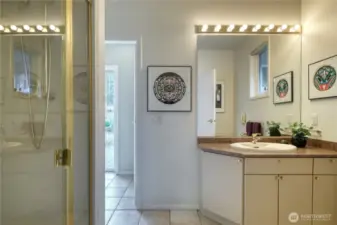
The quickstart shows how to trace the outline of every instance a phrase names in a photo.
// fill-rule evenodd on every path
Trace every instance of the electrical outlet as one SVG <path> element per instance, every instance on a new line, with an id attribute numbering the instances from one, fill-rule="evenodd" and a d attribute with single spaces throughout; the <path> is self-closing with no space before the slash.
<path id="1" fill-rule="evenodd" d="M 311 116 L 312 120 L 312 126 L 318 126 L 318 115 L 315 113 L 314 112 Z"/>

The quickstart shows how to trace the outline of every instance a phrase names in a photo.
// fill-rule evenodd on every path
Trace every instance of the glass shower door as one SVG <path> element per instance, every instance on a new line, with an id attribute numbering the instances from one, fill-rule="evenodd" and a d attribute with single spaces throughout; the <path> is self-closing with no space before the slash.
<path id="1" fill-rule="evenodd" d="M 0 160 L 0 225 L 89 225 L 89 132 L 90 119 L 88 50 L 87 29 L 87 2 L 83 1 L 28 1 L 0 1 Z"/>

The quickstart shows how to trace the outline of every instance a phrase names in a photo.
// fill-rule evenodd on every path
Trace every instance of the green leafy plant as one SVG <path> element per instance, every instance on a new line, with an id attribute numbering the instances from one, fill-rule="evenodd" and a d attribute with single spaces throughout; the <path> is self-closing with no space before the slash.
<path id="1" fill-rule="evenodd" d="M 296 123 L 291 124 L 289 128 L 291 129 L 292 135 L 294 137 L 303 137 L 307 138 L 307 137 L 311 136 L 311 132 L 313 128 L 314 127 L 309 127 L 305 125 L 302 123 L 294 122 Z"/>
<path id="2" fill-rule="evenodd" d="M 266 122 L 269 130 L 270 136 L 281 136 L 281 132 L 279 132 L 283 130 L 282 129 L 280 126 L 282 124 L 272 121 L 268 121 Z"/>
<path id="3" fill-rule="evenodd" d="M 290 124 L 290 127 L 289 127 L 292 133 L 292 138 L 291 140 L 292 144 L 300 148 L 304 148 L 306 146 L 308 137 L 311 136 L 311 132 L 313 128 L 314 127 L 309 127 L 305 125 L 302 123 L 294 122 L 296 123 Z"/>

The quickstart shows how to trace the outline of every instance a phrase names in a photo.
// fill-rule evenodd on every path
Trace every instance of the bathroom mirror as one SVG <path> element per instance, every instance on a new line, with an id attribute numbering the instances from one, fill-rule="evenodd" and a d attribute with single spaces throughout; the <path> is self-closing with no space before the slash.
<path id="1" fill-rule="evenodd" d="M 50 38 L 46 36 L 11 36 L 6 38 L 9 44 L 9 56 L 10 74 L 12 78 L 12 85 L 14 93 L 18 96 L 26 98 L 29 97 L 43 98 L 46 94 L 49 69 L 49 65 L 50 63 L 48 59 L 50 58 L 49 53 L 49 44 Z"/>
<path id="2" fill-rule="evenodd" d="M 281 123 L 281 127 L 287 127 L 289 123 L 300 121 L 300 105 L 301 46 L 301 36 L 297 34 L 274 34 L 272 35 L 198 35 L 197 40 L 197 98 L 198 136 L 213 136 L 234 137 L 247 135 L 246 122 L 254 122 L 254 133 L 258 131 L 262 136 L 269 136 L 266 121 L 273 121 Z"/>

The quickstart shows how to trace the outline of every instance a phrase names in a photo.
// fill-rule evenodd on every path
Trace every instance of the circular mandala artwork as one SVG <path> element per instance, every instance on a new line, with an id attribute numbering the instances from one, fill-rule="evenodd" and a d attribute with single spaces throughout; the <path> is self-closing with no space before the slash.
<path id="1" fill-rule="evenodd" d="M 314 80 L 313 81 L 315 86 L 317 90 L 322 91 L 326 91 L 330 89 L 335 83 L 336 79 L 336 70 L 334 67 L 330 66 L 321 66 L 316 72 L 314 76 Z"/>
<path id="2" fill-rule="evenodd" d="M 174 104 L 178 102 L 184 97 L 186 90 L 186 85 L 183 79 L 178 74 L 171 72 L 167 72 L 162 74 L 154 81 L 153 89 L 155 97 L 161 102 L 165 104 Z"/>
<path id="3" fill-rule="evenodd" d="M 284 79 L 280 79 L 282 80 L 279 80 L 276 86 L 276 92 L 278 96 L 278 97 L 282 98 L 286 97 L 287 93 L 288 95 L 289 86 L 288 81 Z"/>

